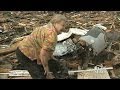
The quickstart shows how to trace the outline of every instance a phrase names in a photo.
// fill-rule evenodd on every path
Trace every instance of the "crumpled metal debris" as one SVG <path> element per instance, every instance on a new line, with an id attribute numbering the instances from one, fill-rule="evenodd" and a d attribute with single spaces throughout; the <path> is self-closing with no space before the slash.
<path id="1" fill-rule="evenodd" d="M 88 45 L 89 47 L 90 45 L 93 50 L 93 54 L 96 55 L 97 55 L 106 48 L 107 44 L 106 35 L 104 31 L 105 30 L 107 29 L 103 26 L 104 27 L 101 26 L 100 28 L 100 25 L 95 25 L 97 26 L 93 26 L 93 27 L 90 31 L 89 30 L 85 36 L 81 36 L 80 39 L 86 41 L 86 42 Z"/>
<path id="2" fill-rule="evenodd" d="M 75 44 L 73 42 L 69 37 L 73 34 L 78 35 L 85 35 L 89 30 L 86 29 L 84 30 L 76 28 L 70 28 L 68 32 L 67 33 L 63 32 L 60 34 L 59 34 L 57 38 L 58 38 L 58 41 L 61 41 L 63 42 L 58 42 L 55 48 L 55 50 L 53 54 L 55 56 L 62 56 L 68 53 L 70 53 L 74 51 L 75 50 L 77 50 L 77 48 Z M 64 40 L 66 41 L 62 41 L 63 40 Z M 66 40 L 64 39 L 68 39 Z"/>
<path id="3" fill-rule="evenodd" d="M 71 39 L 68 39 L 62 42 L 57 43 L 56 48 L 55 46 L 55 50 L 53 54 L 55 56 L 62 56 L 68 53 L 70 53 L 74 51 L 75 49 L 76 51 L 76 46 Z"/>
<path id="4" fill-rule="evenodd" d="M 76 45 L 73 43 L 71 39 L 67 39 L 68 38 L 73 34 L 82 36 L 80 38 L 80 39 L 85 41 L 88 45 L 89 46 L 93 49 L 93 53 L 94 55 L 98 55 L 100 52 L 104 50 L 107 45 L 106 40 L 106 36 L 104 30 L 108 29 L 106 27 L 101 25 L 102 24 L 96 24 L 96 26 L 95 24 L 91 30 L 84 29 L 84 30 L 76 28 L 70 28 L 68 32 L 66 33 L 62 33 L 59 35 L 58 36 L 58 41 L 60 41 L 64 40 L 66 41 L 60 42 L 58 42 L 56 46 L 55 50 L 53 54 L 55 56 L 62 56 L 68 53 L 70 53 L 77 49 Z M 65 40 L 66 38 L 67 40 Z"/>

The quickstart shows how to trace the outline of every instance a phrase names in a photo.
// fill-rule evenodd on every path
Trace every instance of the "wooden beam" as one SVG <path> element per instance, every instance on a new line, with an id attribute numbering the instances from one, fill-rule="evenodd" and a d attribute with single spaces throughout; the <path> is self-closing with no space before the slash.
<path id="1" fill-rule="evenodd" d="M 96 69 L 92 69 L 84 70 L 80 70 L 68 71 L 68 74 L 70 74 L 82 72 L 86 72 L 93 71 L 105 70 L 108 69 L 106 70 L 111 69 L 113 69 L 113 67 L 107 67 L 109 68 L 104 68 Z"/>
<path id="2" fill-rule="evenodd" d="M 83 72 L 79 72 L 77 75 L 77 79 L 110 79 L 110 77 L 107 70 L 105 69 L 97 72 L 95 71 Z"/>

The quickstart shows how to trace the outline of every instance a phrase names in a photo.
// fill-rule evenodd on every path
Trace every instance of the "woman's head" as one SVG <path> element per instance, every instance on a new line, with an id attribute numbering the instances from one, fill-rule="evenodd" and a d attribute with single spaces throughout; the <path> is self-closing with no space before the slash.
<path id="1" fill-rule="evenodd" d="M 54 26 L 56 29 L 58 33 L 58 34 L 62 32 L 63 28 L 65 27 L 65 23 L 67 19 L 66 18 L 65 16 L 60 14 L 55 14 L 57 15 L 54 15 L 52 19 L 50 21 Z"/>

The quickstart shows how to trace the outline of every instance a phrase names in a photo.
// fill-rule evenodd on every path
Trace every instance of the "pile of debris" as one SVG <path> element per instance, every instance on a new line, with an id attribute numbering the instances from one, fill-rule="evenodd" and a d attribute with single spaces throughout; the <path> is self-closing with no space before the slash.
<path id="1" fill-rule="evenodd" d="M 41 26 L 47 23 L 55 13 L 60 13 L 65 15 L 68 19 L 68 21 L 65 29 L 70 31 L 67 33 L 63 33 L 60 35 L 58 35 L 58 41 L 54 54 L 64 66 L 60 69 L 63 70 L 63 67 L 66 71 L 70 70 L 74 70 L 78 69 L 78 66 L 80 66 L 82 62 L 82 59 L 87 56 L 85 56 L 85 53 L 92 49 L 88 48 L 85 49 L 84 45 L 87 44 L 84 42 L 92 43 L 96 42 L 97 39 L 91 38 L 91 37 L 86 41 L 85 42 L 81 41 L 78 44 L 79 39 L 83 39 L 83 40 L 87 37 L 85 36 L 88 31 L 92 31 L 93 30 L 91 28 L 95 25 L 99 23 L 106 27 L 107 27 L 106 34 L 107 41 L 102 41 L 107 45 L 99 46 L 104 48 L 99 48 L 95 46 L 98 44 L 93 44 L 92 47 L 94 47 L 94 51 L 91 52 L 93 52 L 97 51 L 99 53 L 93 53 L 95 54 L 94 58 L 95 64 L 104 64 L 109 67 L 115 67 L 114 70 L 116 75 L 119 76 L 117 66 L 119 67 L 120 61 L 120 52 L 119 54 L 120 46 L 120 33 L 119 29 L 120 24 L 119 19 L 119 12 L 113 11 L 115 12 L 101 11 L 92 11 L 80 12 L 76 11 L 70 12 L 57 11 L 59 12 L 47 11 L 11 11 L 1 11 L 0 14 L 0 62 L 2 62 L 6 61 L 10 64 L 12 65 L 12 69 L 16 69 L 16 67 L 18 64 L 16 57 L 14 52 L 16 48 L 18 43 L 13 43 L 10 48 L 9 44 L 16 38 L 19 38 L 28 35 L 32 32 L 34 27 L 39 26 Z M 64 74 L 62 73 L 61 75 L 56 73 L 57 78 L 72 78 L 68 76 L 70 75 Z M 97 43 L 99 43 L 99 39 L 100 40 L 105 38 L 99 38 Z M 88 42 L 90 38 L 93 39 L 89 42 Z M 11 70 L 10 66 L 8 70 Z M 3 52 L 7 52 L 8 53 L 3 53 Z M 86 57 L 89 58 L 90 60 L 90 57 Z M 67 37 L 62 37 L 65 36 Z"/>

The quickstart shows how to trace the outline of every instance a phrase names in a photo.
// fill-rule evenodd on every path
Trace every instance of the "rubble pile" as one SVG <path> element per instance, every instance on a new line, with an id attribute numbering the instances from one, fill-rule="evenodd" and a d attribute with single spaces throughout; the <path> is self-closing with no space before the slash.
<path id="1" fill-rule="evenodd" d="M 119 54 L 120 46 L 120 29 L 119 31 L 120 25 L 120 12 L 118 11 L 79 11 L 81 12 L 75 11 L 70 11 L 68 12 L 62 11 L 19 11 L 0 11 L 0 54 L 4 48 L 5 49 L 9 48 L 9 45 L 14 38 L 17 38 L 28 35 L 33 31 L 36 26 L 41 26 L 45 24 L 50 20 L 53 15 L 54 14 L 58 13 L 63 14 L 68 18 L 65 30 L 67 31 L 73 28 L 76 29 L 74 28 L 81 30 L 91 30 L 92 27 L 97 24 L 100 24 L 106 27 L 107 28 L 106 33 L 107 31 L 106 35 L 108 40 L 107 43 L 107 47 L 96 57 L 95 58 L 99 60 L 98 64 L 100 64 L 100 62 L 104 63 L 109 66 L 115 66 L 115 72 L 118 77 L 120 77 L 119 69 L 120 59 L 120 52 Z M 82 50 L 78 52 L 74 52 L 76 49 L 76 43 L 74 43 L 76 37 L 76 41 L 77 40 L 83 35 L 76 35 L 74 39 L 72 37 L 73 35 L 71 34 L 76 32 L 75 31 L 75 30 L 71 33 L 71 31 L 69 34 L 66 40 L 59 42 L 58 43 L 56 47 L 56 52 L 55 50 L 54 54 L 59 60 L 63 66 L 59 69 L 63 70 L 64 67 L 65 71 L 77 69 L 80 64 L 81 64 L 81 60 L 84 55 L 80 54 L 79 56 L 79 53 L 82 53 Z M 10 69 L 16 69 L 16 67 L 18 64 L 15 54 L 15 52 L 11 52 L 11 53 L 4 55 L 0 55 L 0 67 L 4 61 L 7 62 L 12 65 L 12 68 L 10 67 L 6 67 Z M 61 74 L 57 74 L 56 72 L 56 76 L 58 76 L 58 78 L 69 78 L 68 75 L 65 74 L 64 75 L 62 71 Z M 111 56 L 111 52 L 113 56 L 112 58 Z"/>

